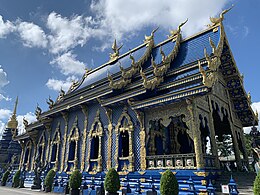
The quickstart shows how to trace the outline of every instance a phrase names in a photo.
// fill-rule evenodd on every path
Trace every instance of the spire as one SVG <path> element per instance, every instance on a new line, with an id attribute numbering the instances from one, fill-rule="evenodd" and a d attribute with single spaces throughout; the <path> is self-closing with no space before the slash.
<path id="1" fill-rule="evenodd" d="M 13 129 L 17 129 L 18 123 L 17 118 L 16 120 L 16 116 L 18 101 L 18 95 L 15 102 L 14 110 L 12 115 L 7 124 L 7 128 Z"/>

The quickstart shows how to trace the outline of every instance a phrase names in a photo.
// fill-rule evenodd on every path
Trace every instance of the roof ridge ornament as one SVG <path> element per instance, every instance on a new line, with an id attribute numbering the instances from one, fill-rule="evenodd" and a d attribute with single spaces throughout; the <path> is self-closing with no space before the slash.
<path id="1" fill-rule="evenodd" d="M 42 115 L 42 110 L 39 106 L 38 102 L 37 104 L 35 112 L 36 118 L 38 121 L 40 118 L 41 113 Z"/>
<path id="2" fill-rule="evenodd" d="M 198 62 L 199 70 L 201 74 L 203 79 L 202 81 L 203 85 L 204 85 L 209 88 L 212 88 L 215 83 L 217 80 L 217 72 L 215 71 L 210 70 L 208 73 L 205 71 L 201 64 L 200 60 L 198 60 Z"/>
<path id="3" fill-rule="evenodd" d="M 46 99 L 46 103 L 49 105 L 49 109 L 52 109 L 54 105 L 54 101 L 52 100 L 50 96 L 48 97 L 50 98 Z"/>
<path id="4" fill-rule="evenodd" d="M 220 14 L 219 17 L 213 18 L 214 17 L 210 17 L 210 20 L 212 24 L 209 24 L 208 27 L 212 27 L 217 25 L 223 22 L 224 18 L 224 14 L 225 14 L 231 10 L 234 6 L 234 4 L 232 4 L 232 6 L 228 9 L 223 10 Z"/>
<path id="5" fill-rule="evenodd" d="M 115 38 L 113 45 L 112 44 L 112 49 L 114 52 L 115 53 L 110 53 L 110 58 L 109 62 L 111 62 L 117 60 L 119 56 L 119 50 L 123 47 L 123 43 L 119 48 L 117 45 L 116 40 Z"/>
<path id="6" fill-rule="evenodd" d="M 152 31 L 150 36 L 145 35 L 145 38 L 144 43 L 148 44 L 147 45 L 148 47 L 148 45 L 152 40 L 153 42 L 155 32 L 160 28 L 158 27 Z"/>
<path id="7" fill-rule="evenodd" d="M 177 36 L 175 35 L 178 35 L 181 31 L 181 27 L 185 25 L 187 23 L 188 19 L 188 17 L 186 20 L 179 25 L 177 29 L 173 30 L 170 30 L 170 35 L 168 35 L 168 38 L 173 38 Z"/>

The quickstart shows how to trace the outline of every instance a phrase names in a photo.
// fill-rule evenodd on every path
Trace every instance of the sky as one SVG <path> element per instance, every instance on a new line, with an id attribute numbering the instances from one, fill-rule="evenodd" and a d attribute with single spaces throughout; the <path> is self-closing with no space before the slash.
<path id="1" fill-rule="evenodd" d="M 19 129 L 22 129 L 22 120 L 24 116 L 30 122 L 35 120 L 34 113 L 37 103 L 43 110 L 47 110 L 46 98 L 50 97 L 55 100 L 61 88 L 66 91 L 73 81 L 81 78 L 86 69 L 92 69 L 99 66 L 108 61 L 112 43 L 116 38 L 119 44 L 124 44 L 121 53 L 137 46 L 143 42 L 145 36 L 158 26 L 159 28 L 154 37 L 157 43 L 165 39 L 170 30 L 174 29 L 188 17 L 188 22 L 182 29 L 184 38 L 205 29 L 210 17 L 218 16 L 221 11 L 235 5 L 233 9 L 225 15 L 224 23 L 227 36 L 239 70 L 244 76 L 244 84 L 246 91 L 251 93 L 253 110 L 260 109 L 260 91 L 258 86 L 260 69 L 258 57 L 260 41 L 259 42 L 260 22 L 256 19 L 260 19 L 260 0 L 210 0 L 137 0 L 79 0 L 75 1 L 67 0 L 29 0 L 25 1 L 15 0 L 0 0 L 0 135 L 12 113 L 16 96 L 20 96 L 17 110 Z"/>

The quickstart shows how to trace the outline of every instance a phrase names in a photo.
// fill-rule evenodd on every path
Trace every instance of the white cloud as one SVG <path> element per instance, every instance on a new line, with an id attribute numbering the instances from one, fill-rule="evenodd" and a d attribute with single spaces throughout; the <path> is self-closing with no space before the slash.
<path id="1" fill-rule="evenodd" d="M 26 22 L 21 22 L 19 21 L 17 25 L 17 30 L 23 42 L 23 45 L 27 47 L 33 47 L 44 48 L 46 47 L 48 42 L 47 39 L 45 32 L 43 31 L 41 27 L 32 23 Z"/>
<path id="2" fill-rule="evenodd" d="M 8 21 L 4 22 L 3 18 L 0 14 L 0 38 L 5 38 L 7 34 L 11 33 L 12 32 L 15 30 L 15 27 L 13 23 L 7 20 Z"/>
<path id="3" fill-rule="evenodd" d="M 189 18 L 189 22 L 183 29 L 186 35 L 189 35 L 198 31 L 206 27 L 204 26 L 210 22 L 208 17 L 218 15 L 229 1 L 223 0 L 214 0 L 210 1 L 206 0 L 199 0 L 195 1 L 185 0 L 141 0 L 137 1 L 133 0 L 126 1 L 116 0 L 101 0 L 97 2 L 93 2 L 91 7 L 94 12 L 98 13 L 101 20 L 101 27 L 107 30 L 120 39 L 126 32 L 127 34 L 142 30 L 143 27 L 150 26 L 159 26 L 167 29 L 171 28 L 175 28 L 182 22 L 187 18 Z"/>
<path id="4" fill-rule="evenodd" d="M 94 25 L 93 21 L 91 17 L 86 17 L 75 15 L 70 18 L 63 17 L 59 14 L 52 12 L 48 17 L 47 22 L 47 26 L 50 30 L 51 32 L 48 37 L 49 38 L 50 46 L 50 51 L 55 54 L 62 52 L 65 52 L 72 48 L 73 48 L 78 45 L 83 46 L 92 33 L 93 29 L 88 26 L 93 25 Z"/>
<path id="5" fill-rule="evenodd" d="M 260 102 L 254 102 L 254 104 L 253 102 L 251 106 L 254 112 L 256 112 L 257 110 L 258 114 L 258 119 L 260 122 Z M 245 133 L 249 133 L 250 132 L 252 127 L 245 127 L 244 130 Z"/>
<path id="6" fill-rule="evenodd" d="M 0 120 L 5 120 L 9 118 L 10 118 L 12 111 L 8 109 L 0 109 Z"/>
<path id="7" fill-rule="evenodd" d="M 10 118 L 12 111 L 8 109 L 0 109 L 0 139 L 1 139 L 3 132 L 5 129 L 6 125 L 5 124 L 5 120 L 6 122 L 8 118 Z"/>
<path id="8" fill-rule="evenodd" d="M 0 120 L 0 140 L 2 137 L 3 132 L 5 129 L 5 123 Z"/>
<path id="9" fill-rule="evenodd" d="M 76 60 L 77 55 L 72 53 L 70 50 L 69 52 L 65 53 L 60 56 L 59 56 L 50 62 L 52 64 L 57 64 L 57 65 L 61 72 L 62 73 L 65 75 L 74 74 L 78 75 L 82 75 L 83 74 L 85 70 L 85 66 L 84 63 L 80 62 L 81 61 Z"/>
<path id="10" fill-rule="evenodd" d="M 7 74 L 3 69 L 3 67 L 2 69 L 0 64 L 0 100 L 0 101 L 2 100 L 9 101 L 12 99 L 8 97 L 7 97 L 2 94 L 1 93 L 2 92 L 3 92 L 2 88 L 8 84 L 9 82 L 7 78 Z"/>
<path id="11" fill-rule="evenodd" d="M 29 124 L 36 121 L 36 117 L 35 114 L 31 113 L 33 112 L 29 112 L 24 115 L 19 115 L 17 116 L 18 126 L 18 134 L 24 133 L 25 131 L 23 123 L 23 118 L 25 118 L 29 123 Z"/>
<path id="12" fill-rule="evenodd" d="M 0 101 L 3 100 L 7 101 L 11 101 L 11 98 L 7 97 L 2 94 L 0 94 Z"/>
<path id="13" fill-rule="evenodd" d="M 7 73 L 5 72 L 1 66 L 0 64 L 0 92 L 2 88 L 10 82 L 7 80 Z"/>
<path id="14" fill-rule="evenodd" d="M 60 91 L 61 87 L 64 91 L 68 91 L 68 90 L 70 87 L 74 79 L 75 81 L 76 79 L 76 77 L 72 76 L 73 77 L 69 77 L 65 80 L 49 79 L 46 84 L 47 87 L 52 90 L 59 91 Z"/>

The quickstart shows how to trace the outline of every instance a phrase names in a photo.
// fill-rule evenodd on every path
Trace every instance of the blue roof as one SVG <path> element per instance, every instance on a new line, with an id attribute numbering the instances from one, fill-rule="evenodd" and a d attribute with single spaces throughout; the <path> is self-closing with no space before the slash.
<path id="1" fill-rule="evenodd" d="M 190 38 L 185 39 L 180 46 L 179 51 L 177 56 L 172 63 L 170 70 L 172 70 L 191 63 L 204 58 L 204 48 L 206 48 L 209 55 L 212 51 L 209 41 L 209 36 L 216 46 L 217 46 L 220 39 L 220 28 L 216 33 L 211 29 L 203 32 Z M 120 65 L 128 69 L 131 65 L 131 60 L 129 57 L 130 54 L 118 59 L 116 63 L 107 65 L 88 75 L 80 86 L 77 90 L 79 90 L 92 85 L 97 82 L 107 77 L 108 72 L 113 75 L 114 74 L 120 72 Z M 175 42 L 170 41 L 163 43 L 159 44 L 154 49 L 153 47 L 152 55 L 156 64 L 160 64 L 162 60 L 162 57 L 160 53 L 160 47 L 162 47 L 162 51 L 167 55 L 174 49 Z M 143 56 L 146 50 L 145 44 L 138 49 L 132 52 L 131 54 L 135 59 L 136 62 Z M 174 78 L 173 80 L 179 79 L 198 72 L 198 70 L 194 70 L 180 75 Z M 143 70 L 152 65 L 151 64 L 151 60 L 148 59 L 143 66 Z"/>

